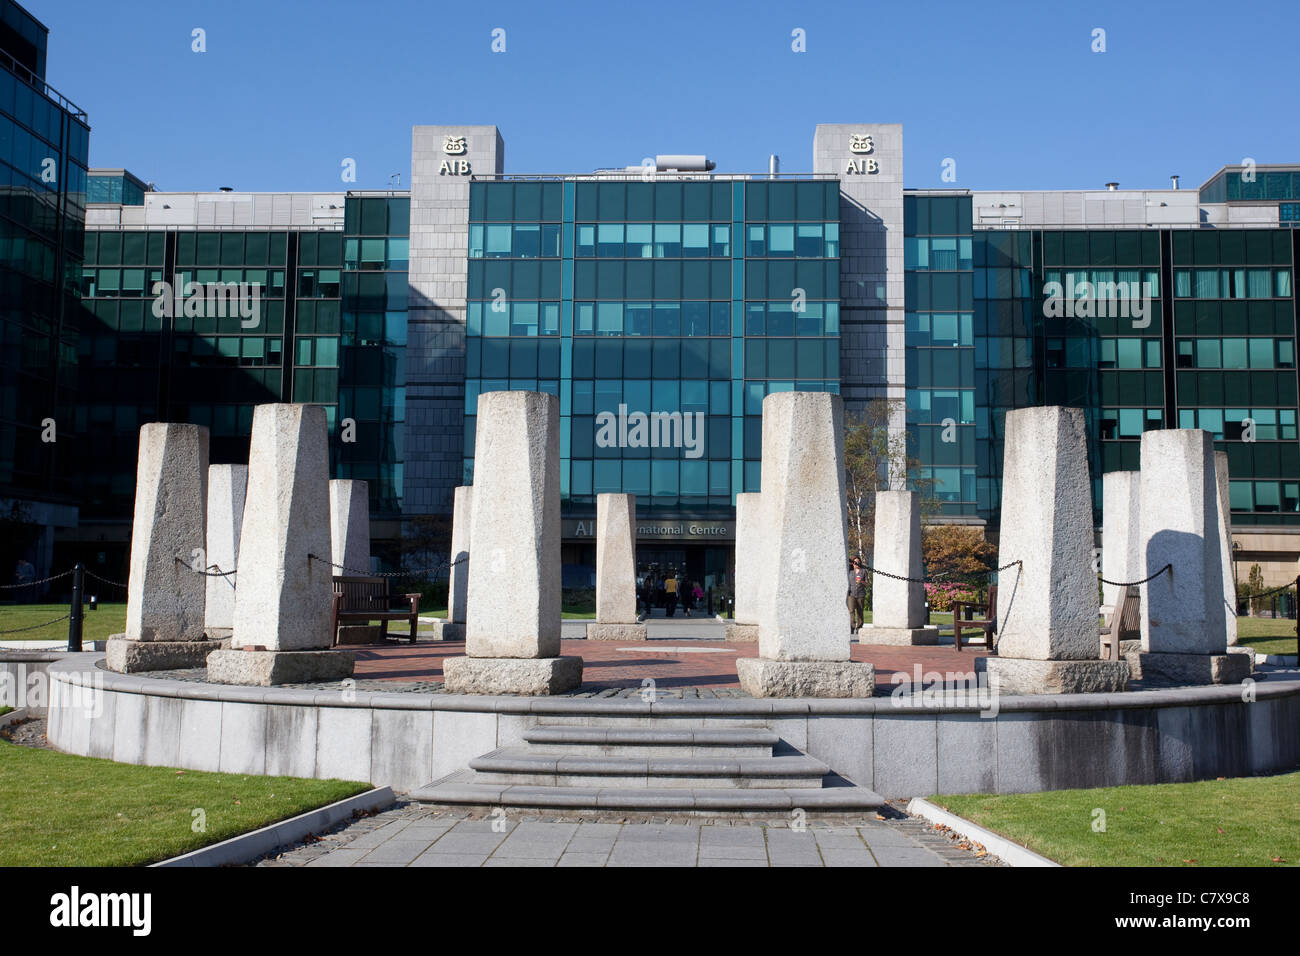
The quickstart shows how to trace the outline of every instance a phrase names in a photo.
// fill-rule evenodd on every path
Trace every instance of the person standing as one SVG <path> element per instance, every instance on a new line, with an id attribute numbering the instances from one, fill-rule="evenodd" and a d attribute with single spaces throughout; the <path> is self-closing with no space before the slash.
<path id="1" fill-rule="evenodd" d="M 857 555 L 852 558 L 848 576 L 848 587 L 847 602 L 851 619 L 851 634 L 856 634 L 863 624 L 864 612 L 864 603 L 866 590 L 867 572 Z"/>
<path id="2" fill-rule="evenodd" d="M 678 581 L 674 572 L 670 572 L 667 576 L 664 583 L 666 606 L 666 616 L 670 618 L 674 616 L 678 600 Z"/>

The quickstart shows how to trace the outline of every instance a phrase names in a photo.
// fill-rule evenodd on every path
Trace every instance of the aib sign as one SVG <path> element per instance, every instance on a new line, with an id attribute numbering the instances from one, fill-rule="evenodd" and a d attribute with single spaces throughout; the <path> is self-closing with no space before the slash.
<path id="1" fill-rule="evenodd" d="M 439 175 L 470 175 L 470 162 L 466 159 L 444 159 L 440 165 Z M 443 151 L 447 156 L 464 156 L 467 152 L 467 141 L 465 136 L 449 136 L 444 136 Z"/>
<path id="2" fill-rule="evenodd" d="M 849 157 L 845 170 L 845 175 L 864 174 L 876 174 L 879 170 L 878 160 L 868 154 L 874 153 L 874 146 L 872 136 L 867 134 L 850 134 L 849 143 L 849 150 L 854 156 Z"/>

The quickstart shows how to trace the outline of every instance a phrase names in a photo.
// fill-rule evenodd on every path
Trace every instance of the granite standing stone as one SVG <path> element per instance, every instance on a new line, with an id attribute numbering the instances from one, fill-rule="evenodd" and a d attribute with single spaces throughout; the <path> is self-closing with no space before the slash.
<path id="1" fill-rule="evenodd" d="M 208 474 L 207 524 L 206 532 L 207 560 L 214 572 L 227 572 L 237 570 L 240 537 L 247 485 L 247 466 L 235 464 L 209 465 Z M 210 636 L 229 636 L 233 625 L 234 605 L 237 575 L 206 577 L 205 625 Z"/>
<path id="2" fill-rule="evenodd" d="M 760 564 L 766 553 L 762 540 L 763 529 L 762 498 L 760 493 L 751 492 L 736 494 L 735 556 L 733 620 L 726 623 L 725 637 L 727 641 L 753 642 L 758 640 L 758 611 L 761 574 Z"/>
<path id="3" fill-rule="evenodd" d="M 450 547 L 450 566 L 448 574 L 448 610 L 446 619 L 435 621 L 428 629 L 435 640 L 464 640 L 467 614 L 470 567 L 470 518 L 473 490 L 472 486 L 459 486 L 454 489 L 453 504 L 453 516 Z"/>
<path id="4" fill-rule="evenodd" d="M 448 691 L 477 693 L 556 693 L 580 682 L 581 658 L 560 658 L 560 560 L 559 403 L 556 397 L 541 392 L 507 391 L 482 394 L 478 401 L 470 536 L 476 557 L 468 589 L 466 657 L 448 658 L 443 665 Z"/>
<path id="5" fill-rule="evenodd" d="M 113 671 L 126 673 L 201 665 L 208 654 L 221 645 L 208 640 L 205 625 L 207 579 L 201 572 L 207 569 L 206 515 L 208 468 L 208 429 L 199 426 L 175 423 L 149 423 L 140 430 L 125 633 L 111 636 L 106 645 L 106 666 Z"/>
<path id="6" fill-rule="evenodd" d="M 1232 647 L 1238 644 L 1237 610 L 1236 589 L 1233 569 L 1229 463 L 1226 451 L 1215 451 L 1215 468 L 1219 511 L 1218 515 L 1219 541 L 1224 592 L 1224 606 L 1227 646 Z"/>
<path id="7" fill-rule="evenodd" d="M 635 538 L 636 518 L 635 494 L 602 494 L 597 495 L 596 547 L 596 623 L 587 625 L 586 635 L 589 640 L 646 640 L 646 625 L 637 621 Z"/>
<path id="8" fill-rule="evenodd" d="M 247 498 L 240 540 L 239 586 L 236 593 L 232 648 L 207 657 L 209 683 L 269 683 L 334 679 L 351 674 L 353 659 L 350 653 L 327 650 L 333 643 L 330 627 L 333 570 L 328 563 L 331 552 L 329 516 L 328 437 L 324 407 L 304 404 L 268 404 L 255 407 L 250 444 Z"/>
<path id="9" fill-rule="evenodd" d="M 333 573 L 337 575 L 370 574 L 370 531 L 368 481 L 338 479 L 329 481 L 331 561 L 335 567 Z"/>
<path id="10" fill-rule="evenodd" d="M 1135 581 L 1144 577 L 1140 535 L 1140 473 L 1136 471 L 1119 471 L 1103 474 L 1103 524 L 1101 572 L 1104 579 L 1121 582 Z M 1123 596 L 1116 585 L 1103 584 L 1103 604 L 1118 609 Z"/>
<path id="11" fill-rule="evenodd" d="M 1142 435 L 1141 504 L 1145 575 L 1153 574 L 1169 563 L 1173 572 L 1162 574 L 1145 586 L 1147 599 L 1142 607 L 1142 648 L 1154 652 L 1216 654 L 1226 650 L 1226 630 L 1217 480 L 1212 436 L 1208 431 L 1189 429 L 1150 430 Z"/>
<path id="12" fill-rule="evenodd" d="M 309 554 L 324 559 L 332 552 L 327 517 L 329 510 L 328 442 L 324 407 L 299 404 L 269 404 L 255 407 L 251 436 L 247 499 L 241 536 L 240 585 L 236 593 L 233 647 L 262 646 L 270 650 L 304 650 L 330 647 L 329 629 L 333 572 L 325 560 L 309 560 Z"/>
<path id="13" fill-rule="evenodd" d="M 763 401 L 762 448 L 762 505 L 766 559 L 762 561 L 759 588 L 759 658 L 740 658 L 737 663 L 741 687 L 753 696 L 870 696 L 875 685 L 872 665 L 850 661 L 849 612 L 845 601 L 847 544 L 844 475 L 843 403 L 839 396 L 827 393 L 785 392 L 771 394 Z"/>
<path id="14" fill-rule="evenodd" d="M 873 565 L 891 574 L 914 579 L 905 581 L 878 573 L 873 574 L 871 599 L 872 623 L 863 627 L 858 634 L 860 643 L 890 645 L 937 645 L 937 626 L 925 626 L 925 591 L 921 580 L 923 573 L 919 495 L 909 491 L 880 491 L 875 494 L 874 545 Z"/>
<path id="15" fill-rule="evenodd" d="M 1150 683 L 1231 683 L 1249 674 L 1252 663 L 1250 654 L 1227 654 L 1227 618 L 1223 529 L 1220 523 L 1220 491 L 1211 433 L 1197 429 L 1167 429 L 1144 432 L 1141 442 L 1141 513 L 1145 577 L 1169 565 L 1173 568 L 1143 586 L 1141 651 L 1127 655 L 1136 676 Z"/>
<path id="16" fill-rule="evenodd" d="M 1065 693 L 1124 689 L 1128 679 L 1128 665 L 1123 661 L 1099 661 L 1097 581 L 1093 565 L 1094 528 L 1084 414 L 1081 409 L 1047 406 L 1012 410 L 1006 414 L 999 564 L 1021 563 L 998 574 L 997 655 L 986 660 L 990 682 L 1001 694 Z"/>
<path id="17" fill-rule="evenodd" d="M 206 568 L 206 512 L 209 432 L 205 427 L 175 423 L 152 423 L 141 426 L 130 558 L 125 639 L 141 641 L 188 641 L 204 639 L 206 578 L 192 570 L 197 565 L 200 572 Z"/>

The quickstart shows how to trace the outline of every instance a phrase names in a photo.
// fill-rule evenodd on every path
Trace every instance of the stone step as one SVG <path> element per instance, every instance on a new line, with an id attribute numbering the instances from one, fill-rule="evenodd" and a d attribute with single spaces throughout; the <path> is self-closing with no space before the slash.
<path id="1" fill-rule="evenodd" d="M 728 758 L 712 756 L 633 757 L 596 755 L 540 754 L 527 747 L 500 749 L 470 760 L 469 767 L 476 772 L 473 782 L 510 785 L 611 788 L 734 788 L 745 789 L 778 786 L 784 788 L 820 788 L 829 768 L 822 762 L 805 755 Z"/>
<path id="2" fill-rule="evenodd" d="M 672 717 L 656 715 L 632 714 L 627 715 L 603 714 L 581 716 L 569 713 L 553 714 L 536 714 L 535 727 L 553 727 L 638 728 L 672 730 L 767 729 L 767 722 L 761 717 L 691 716 Z"/>
<path id="3" fill-rule="evenodd" d="M 592 810 L 673 811 L 690 813 L 777 812 L 788 813 L 796 808 L 812 812 L 866 811 L 883 807 L 886 800 L 872 791 L 854 786 L 840 786 L 820 788 L 673 788 L 633 789 L 559 786 L 537 786 L 475 783 L 464 779 L 465 773 L 412 790 L 411 798 L 424 803 L 531 808 L 567 808 Z"/>
<path id="4" fill-rule="evenodd" d="M 769 758 L 780 740 L 778 735 L 764 728 L 725 729 L 721 730 L 570 726 L 534 726 L 523 733 L 531 753 L 580 756 L 695 757 Z"/>

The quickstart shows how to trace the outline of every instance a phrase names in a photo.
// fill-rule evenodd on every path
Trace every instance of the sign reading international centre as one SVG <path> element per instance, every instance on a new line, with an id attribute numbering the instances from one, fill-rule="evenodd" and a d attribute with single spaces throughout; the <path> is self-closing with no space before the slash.
<path id="1" fill-rule="evenodd" d="M 735 535 L 735 522 L 681 519 L 659 521 L 642 521 L 637 523 L 636 536 L 639 540 L 680 540 L 687 541 L 732 540 Z M 564 519 L 562 523 L 562 537 L 566 539 L 596 538 L 596 523 L 594 519 Z"/>

